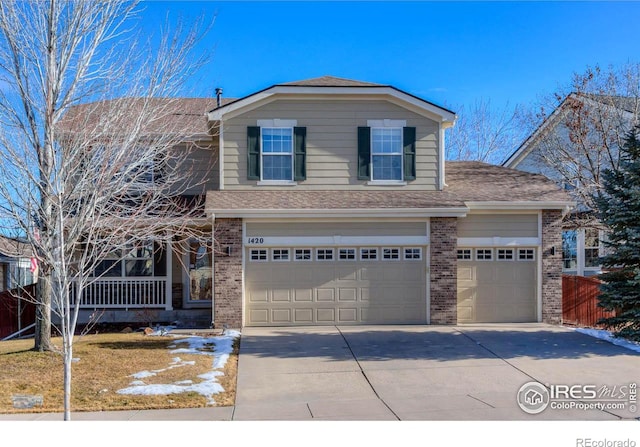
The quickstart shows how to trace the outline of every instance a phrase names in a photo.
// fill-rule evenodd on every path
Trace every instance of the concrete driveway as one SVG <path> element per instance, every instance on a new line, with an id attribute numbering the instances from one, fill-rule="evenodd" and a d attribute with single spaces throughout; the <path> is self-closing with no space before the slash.
<path id="1" fill-rule="evenodd" d="M 232 418 L 236 420 L 462 420 L 592 420 L 634 419 L 640 415 L 629 411 L 628 385 L 640 381 L 640 354 L 565 328 L 541 324 L 513 325 L 413 326 L 357 326 L 290 328 L 247 328 L 243 330 L 240 353 L 236 403 Z M 624 403 L 624 409 L 552 409 L 551 405 L 539 414 L 526 414 L 518 405 L 516 397 L 521 386 L 531 380 L 547 385 L 596 385 L 598 394 L 605 385 L 610 391 L 606 398 L 615 404 Z M 583 403 L 591 404 L 594 400 L 569 398 L 553 404 L 569 407 Z M 617 399 L 622 391 L 628 394 L 625 399 Z"/>

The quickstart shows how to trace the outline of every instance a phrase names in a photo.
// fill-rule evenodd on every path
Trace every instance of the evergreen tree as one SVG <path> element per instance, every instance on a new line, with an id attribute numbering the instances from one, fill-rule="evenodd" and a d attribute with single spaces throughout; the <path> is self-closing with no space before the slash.
<path id="1" fill-rule="evenodd" d="M 609 311 L 615 311 L 617 315 L 600 321 L 617 336 L 640 341 L 640 138 L 640 125 L 637 125 L 626 137 L 620 152 L 621 163 L 617 170 L 606 170 L 603 179 L 603 188 L 594 198 L 598 217 L 607 226 L 608 240 L 604 241 L 608 254 L 601 259 L 605 272 L 599 276 L 604 282 L 601 287 L 599 305 Z"/>

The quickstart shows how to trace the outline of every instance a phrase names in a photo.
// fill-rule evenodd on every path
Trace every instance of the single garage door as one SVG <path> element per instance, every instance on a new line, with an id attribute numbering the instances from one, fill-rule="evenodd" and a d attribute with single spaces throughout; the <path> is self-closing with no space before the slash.
<path id="1" fill-rule="evenodd" d="M 458 250 L 458 299 L 457 310 L 459 323 L 522 322 L 537 322 L 537 277 L 536 248 L 465 248 Z"/>
<path id="2" fill-rule="evenodd" d="M 338 324 L 426 324 L 426 270 L 424 247 L 369 247 L 321 247 L 299 248 L 294 247 L 246 248 L 245 281 L 245 325 L 252 326 L 329 325 Z"/>

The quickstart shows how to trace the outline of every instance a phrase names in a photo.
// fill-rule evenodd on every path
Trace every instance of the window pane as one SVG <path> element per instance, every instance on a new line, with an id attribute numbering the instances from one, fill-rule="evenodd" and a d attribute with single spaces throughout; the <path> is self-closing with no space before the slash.
<path id="1" fill-rule="evenodd" d="M 263 153 L 292 153 L 292 128 L 262 128 L 262 149 Z"/>
<path id="2" fill-rule="evenodd" d="M 600 266 L 599 257 L 599 249 L 597 248 L 586 248 L 585 251 L 585 267 L 598 267 Z"/>
<path id="3" fill-rule="evenodd" d="M 402 154 L 402 129 L 398 128 L 372 128 L 372 154 Z"/>
<path id="4" fill-rule="evenodd" d="M 563 262 L 563 269 L 573 269 L 577 268 L 577 234 L 576 230 L 570 230 L 566 231 L 563 231 L 562 236 Z"/>
<path id="5" fill-rule="evenodd" d="M 93 276 L 98 277 L 120 277 L 122 273 L 121 270 L 121 262 L 114 260 L 104 260 L 99 262 L 94 271 Z"/>
<path id="6" fill-rule="evenodd" d="M 402 156 L 400 155 L 375 155 L 372 157 L 373 171 L 373 180 L 401 180 L 402 168 L 401 170 Z"/>
<path id="7" fill-rule="evenodd" d="M 125 276 L 153 276 L 153 263 L 151 259 L 145 260 L 134 260 L 125 262 Z"/>
<path id="8" fill-rule="evenodd" d="M 147 242 L 145 243 L 139 243 L 129 247 L 126 251 L 125 257 L 130 258 L 153 258 L 153 246 L 152 242 Z"/>
<path id="9" fill-rule="evenodd" d="M 585 247 L 595 248 L 599 246 L 599 231 L 596 229 L 585 229 Z"/>
<path id="10" fill-rule="evenodd" d="M 292 180 L 292 158 L 288 155 L 265 155 L 263 158 L 263 180 Z"/>

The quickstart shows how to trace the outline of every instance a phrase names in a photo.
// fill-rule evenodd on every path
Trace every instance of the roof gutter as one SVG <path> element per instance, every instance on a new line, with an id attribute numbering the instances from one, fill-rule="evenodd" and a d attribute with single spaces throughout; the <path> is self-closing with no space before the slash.
<path id="1" fill-rule="evenodd" d="M 385 217 L 404 218 L 417 217 L 421 218 L 438 217 L 465 217 L 470 209 L 466 207 L 453 207 L 449 208 L 396 208 L 374 209 L 206 209 L 208 215 L 215 214 L 216 218 L 306 218 L 381 218 Z"/>

